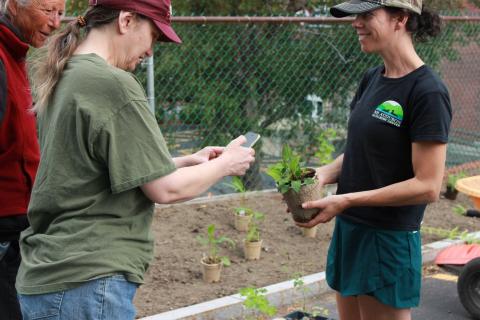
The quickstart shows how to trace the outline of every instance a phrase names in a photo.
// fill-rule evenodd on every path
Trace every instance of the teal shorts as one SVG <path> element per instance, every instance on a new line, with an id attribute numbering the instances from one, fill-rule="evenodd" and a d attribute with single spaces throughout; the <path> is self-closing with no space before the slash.
<path id="1" fill-rule="evenodd" d="M 341 217 L 337 217 L 327 259 L 326 278 L 330 287 L 338 292 L 343 296 L 369 295 L 374 297 L 382 303 L 397 308 L 409 308 L 418 306 L 420 297 L 422 261 L 421 250 L 421 239 L 419 231 L 404 231 L 377 229 L 363 224 L 356 223 Z"/>

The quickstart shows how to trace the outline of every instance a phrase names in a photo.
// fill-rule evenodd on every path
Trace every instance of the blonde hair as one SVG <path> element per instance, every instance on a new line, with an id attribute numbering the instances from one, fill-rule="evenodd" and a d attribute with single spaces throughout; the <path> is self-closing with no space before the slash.
<path id="1" fill-rule="evenodd" d="M 84 33 L 78 21 L 73 21 L 68 24 L 58 33 L 51 38 L 45 48 L 39 50 L 38 56 L 34 57 L 32 61 L 33 83 L 33 91 L 37 99 L 32 111 L 39 113 L 43 111 L 50 101 L 52 95 L 64 69 L 68 61 L 84 38 L 91 30 L 110 23 L 118 18 L 120 10 L 112 9 L 100 6 L 89 7 L 85 13 L 84 18 L 86 23 Z"/>

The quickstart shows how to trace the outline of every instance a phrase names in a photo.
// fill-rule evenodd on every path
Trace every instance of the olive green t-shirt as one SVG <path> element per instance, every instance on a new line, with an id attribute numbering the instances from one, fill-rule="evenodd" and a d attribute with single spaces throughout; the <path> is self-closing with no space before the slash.
<path id="1" fill-rule="evenodd" d="M 136 79 L 129 73 L 111 66 L 95 54 L 73 56 L 69 61 L 56 88 L 50 103 L 38 119 L 41 150 L 41 159 L 28 211 L 28 216 L 31 226 L 22 233 L 20 242 L 23 259 L 17 277 L 17 291 L 22 294 L 42 294 L 73 288 L 89 280 L 114 274 L 124 274 L 130 282 L 142 283 L 144 274 L 153 256 L 153 243 L 150 231 L 154 205 L 143 193 L 139 186 L 175 171 L 175 167 L 153 114 L 148 108 L 145 92 Z"/>

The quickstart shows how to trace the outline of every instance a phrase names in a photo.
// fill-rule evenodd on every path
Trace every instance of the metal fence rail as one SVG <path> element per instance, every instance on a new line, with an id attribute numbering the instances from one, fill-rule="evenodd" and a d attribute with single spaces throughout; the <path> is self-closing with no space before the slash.
<path id="1" fill-rule="evenodd" d="M 306 161 L 314 165 L 320 163 L 319 154 L 325 128 L 335 129 L 336 135 L 332 142 L 338 153 L 342 151 L 348 114 L 348 105 L 364 71 L 380 63 L 379 57 L 364 54 L 360 51 L 357 38 L 349 19 L 282 17 L 174 17 L 174 28 L 183 40 L 183 45 L 168 44 L 155 47 L 153 74 L 156 116 L 173 154 L 189 153 L 205 145 L 223 145 L 234 137 L 251 130 L 263 135 L 257 150 L 257 164 L 246 177 L 250 189 L 273 188 L 273 182 L 263 174 L 265 168 L 279 157 L 282 145 L 287 143 L 302 155 Z M 449 88 L 454 111 L 447 165 L 454 166 L 480 159 L 480 62 L 480 16 L 444 16 L 445 26 L 441 36 L 430 42 L 416 45 L 421 58 L 439 73 Z M 145 66 L 136 72 L 138 77 L 147 85 L 147 74 Z M 220 188 L 215 188 L 216 193 L 228 192 Z"/>

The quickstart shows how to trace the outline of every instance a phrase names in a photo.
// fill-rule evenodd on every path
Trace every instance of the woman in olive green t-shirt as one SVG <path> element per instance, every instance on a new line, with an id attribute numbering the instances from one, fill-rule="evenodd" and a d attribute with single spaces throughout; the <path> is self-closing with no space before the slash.
<path id="1" fill-rule="evenodd" d="M 180 42 L 166 18 L 170 1 L 110 1 L 98 1 L 88 9 L 85 16 L 70 24 L 48 44 L 48 59 L 40 61 L 35 80 L 38 96 L 36 111 L 38 115 L 41 159 L 28 213 L 31 226 L 21 236 L 22 263 L 16 280 L 24 320 L 56 309 L 61 319 L 104 319 L 133 319 L 136 312 L 132 302 L 136 287 L 144 281 L 143 276 L 153 256 L 153 242 L 149 232 L 155 203 L 170 203 L 186 200 L 202 193 L 226 175 L 243 175 L 254 159 L 253 149 L 240 146 L 245 142 L 245 136 L 238 137 L 225 147 L 208 147 L 192 155 L 172 159 L 154 117 L 149 110 L 144 91 L 138 81 L 130 74 L 142 59 L 151 55 L 156 40 Z M 86 37 L 80 37 L 82 27 L 86 30 Z"/>

